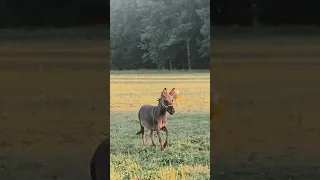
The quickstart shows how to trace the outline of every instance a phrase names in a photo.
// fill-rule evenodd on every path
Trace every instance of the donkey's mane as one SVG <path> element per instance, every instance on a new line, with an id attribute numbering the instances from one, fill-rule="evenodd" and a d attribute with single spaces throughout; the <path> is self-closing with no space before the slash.
<path id="1" fill-rule="evenodd" d="M 159 103 L 162 98 L 162 93 L 159 98 L 157 100 Z"/>

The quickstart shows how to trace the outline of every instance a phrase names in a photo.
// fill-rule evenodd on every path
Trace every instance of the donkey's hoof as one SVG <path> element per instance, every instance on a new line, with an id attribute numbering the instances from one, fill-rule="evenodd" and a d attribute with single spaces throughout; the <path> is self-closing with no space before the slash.
<path id="1" fill-rule="evenodd" d="M 168 143 L 164 143 L 163 148 L 164 148 L 168 147 Z"/>

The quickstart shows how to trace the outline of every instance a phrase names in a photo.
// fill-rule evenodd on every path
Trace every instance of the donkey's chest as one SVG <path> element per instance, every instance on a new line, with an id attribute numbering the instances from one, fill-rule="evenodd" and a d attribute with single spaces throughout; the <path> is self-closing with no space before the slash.
<path id="1" fill-rule="evenodd" d="M 162 118 L 157 121 L 158 123 L 157 124 L 160 129 L 165 126 L 166 126 L 167 123 L 167 119 L 166 118 Z"/>

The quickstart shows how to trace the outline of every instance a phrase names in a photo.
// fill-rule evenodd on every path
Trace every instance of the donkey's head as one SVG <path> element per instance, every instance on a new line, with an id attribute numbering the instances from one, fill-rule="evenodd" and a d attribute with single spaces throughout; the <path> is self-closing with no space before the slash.
<path id="1" fill-rule="evenodd" d="M 165 108 L 167 112 L 171 115 L 173 115 L 175 112 L 175 110 L 173 106 L 174 94 L 175 88 L 174 88 L 168 93 L 167 94 L 167 90 L 168 89 L 164 88 L 161 94 L 161 97 L 157 100 L 159 100 L 159 102 L 163 108 Z"/>

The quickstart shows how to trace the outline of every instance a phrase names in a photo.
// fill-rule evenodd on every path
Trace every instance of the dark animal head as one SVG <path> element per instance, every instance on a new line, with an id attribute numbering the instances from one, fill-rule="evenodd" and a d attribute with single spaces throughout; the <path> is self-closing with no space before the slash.
<path id="1" fill-rule="evenodd" d="M 161 96 L 158 100 L 162 107 L 166 109 L 167 112 L 171 115 L 173 115 L 175 112 L 175 110 L 173 106 L 174 94 L 175 88 L 174 88 L 168 93 L 167 94 L 167 90 L 168 89 L 164 88 L 161 94 Z"/>

